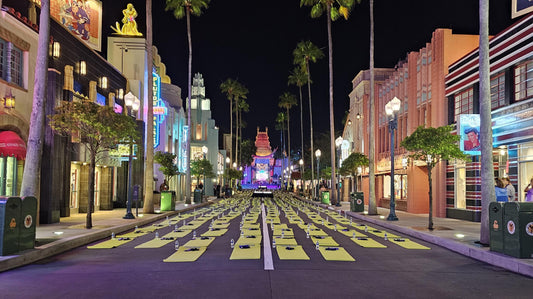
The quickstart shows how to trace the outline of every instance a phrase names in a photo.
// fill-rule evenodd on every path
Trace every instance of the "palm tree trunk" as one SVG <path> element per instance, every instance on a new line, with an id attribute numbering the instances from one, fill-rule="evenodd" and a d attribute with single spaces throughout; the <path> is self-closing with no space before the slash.
<path id="1" fill-rule="evenodd" d="M 341 203 L 337 197 L 336 183 L 335 146 L 334 117 L 333 94 L 333 55 L 331 27 L 331 5 L 327 5 L 327 21 L 329 56 L 329 102 L 330 130 L 330 134 L 331 170 L 331 194 L 332 202 L 336 204 Z"/>
<path id="2" fill-rule="evenodd" d="M 153 159 L 154 153 L 153 116 L 153 87 L 152 67 L 153 63 L 152 54 L 152 0 L 146 0 L 146 22 L 147 26 L 146 45 L 147 55 L 146 60 L 148 72 L 148 79 L 146 84 L 147 92 L 147 109 L 146 142 L 146 152 L 145 157 L 146 161 L 145 170 L 145 180 L 144 184 L 145 198 L 143 209 L 143 213 L 154 213 L 153 198 Z"/>
<path id="3" fill-rule="evenodd" d="M 374 0 L 370 0 L 370 61 L 369 65 L 370 71 L 369 112 L 369 149 L 369 194 L 368 215 L 377 215 L 377 207 L 375 189 L 375 136 L 374 132 L 375 130 L 374 125 L 375 121 L 374 92 L 374 15 Z"/>
<path id="4" fill-rule="evenodd" d="M 311 197 L 314 198 L 315 191 L 314 180 L 314 161 L 313 156 L 314 152 L 313 133 L 313 128 L 312 107 L 312 101 L 310 83 L 310 72 L 309 61 L 310 60 L 306 59 L 306 65 L 308 80 L 307 79 L 308 93 L 309 106 L 310 124 L 310 144 L 311 148 L 310 157 L 311 171 L 312 169 L 311 176 L 312 180 L 311 181 Z"/>
<path id="5" fill-rule="evenodd" d="M 48 62 L 49 40 L 50 0 L 42 0 L 39 24 L 39 29 L 38 48 L 35 71 L 33 101 L 29 133 L 27 150 L 20 195 L 23 196 L 35 196 L 39 199 L 39 193 L 38 195 L 42 152 L 42 146 L 45 111 L 44 102 L 46 97 Z"/>
<path id="6" fill-rule="evenodd" d="M 187 160 L 186 179 L 186 203 L 190 203 L 191 199 L 191 183 L 190 162 L 191 158 L 190 156 L 191 150 L 190 145 L 192 133 L 191 124 L 191 112 L 192 80 L 192 43 L 190 25 L 190 13 L 188 8 L 186 12 L 187 20 L 187 29 L 189 53 L 188 62 L 188 87 L 187 110 L 187 123 L 189 130 L 187 138 L 186 149 Z"/>
<path id="7" fill-rule="evenodd" d="M 479 43 L 479 85 L 480 126 L 481 160 L 481 193 L 482 201 L 480 239 L 480 243 L 485 244 L 489 244 L 490 235 L 489 234 L 489 220 L 488 209 L 490 202 L 495 200 L 494 175 L 493 165 L 492 128 L 491 110 L 490 87 L 489 50 L 488 36 L 489 30 L 489 0 L 479 0 L 479 20 L 480 24 Z"/>
<path id="8" fill-rule="evenodd" d="M 230 95 L 230 139 L 229 150 L 230 148 L 228 155 L 231 159 L 232 156 L 233 144 L 233 105 L 231 97 L 233 97 L 234 96 Z M 228 166 L 231 167 L 231 164 Z"/>
<path id="9" fill-rule="evenodd" d="M 300 85 L 299 87 L 300 105 L 300 111 L 301 127 L 300 125 L 301 133 L 301 158 L 303 162 L 304 160 L 304 148 L 303 129 L 303 112 L 302 93 L 302 89 Z M 300 169 L 301 174 L 303 175 L 303 170 L 304 169 Z M 301 179 L 303 183 L 303 176 L 302 175 Z"/>
<path id="10" fill-rule="evenodd" d="M 290 168 L 291 166 L 291 151 L 290 132 L 290 119 L 289 110 L 287 107 L 287 131 L 288 157 L 289 176 L 288 177 L 288 188 L 290 185 L 290 183 L 292 179 L 291 174 L 292 176 L 292 172 Z"/>
<path id="11" fill-rule="evenodd" d="M 235 102 L 235 109 L 236 119 L 235 134 L 236 138 L 235 139 L 235 146 L 234 161 L 238 167 L 238 137 L 239 139 L 238 132 L 239 121 L 238 112 L 239 108 L 238 105 L 239 100 L 238 98 Z"/>

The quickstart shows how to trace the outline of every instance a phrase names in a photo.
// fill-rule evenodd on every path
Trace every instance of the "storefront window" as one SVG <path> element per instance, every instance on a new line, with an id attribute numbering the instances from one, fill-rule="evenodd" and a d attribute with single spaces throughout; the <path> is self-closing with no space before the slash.
<path id="1" fill-rule="evenodd" d="M 0 159 L 0 195 L 5 196 L 16 196 L 17 190 L 16 191 L 17 181 L 17 162 L 16 158 L 11 156 L 5 157 L 1 156 Z"/>
<path id="2" fill-rule="evenodd" d="M 518 65 L 515 69 L 515 101 L 520 101 L 529 98 L 533 95 L 533 61 L 529 61 Z"/>
<path id="3" fill-rule="evenodd" d="M 399 175 L 394 175 L 395 180 L 394 181 L 394 185 L 395 199 L 402 200 L 407 200 L 407 175 L 401 174 Z M 384 182 L 383 186 L 384 190 L 383 189 L 384 198 L 390 198 L 390 175 L 386 175 L 388 176 L 384 176 Z"/>
<path id="4" fill-rule="evenodd" d="M 530 142 L 519 145 L 518 155 L 519 165 L 518 163 L 519 185 L 517 189 L 518 197 L 518 201 L 524 201 L 525 193 L 520 190 L 525 190 L 525 187 L 529 184 L 530 180 L 533 176 L 533 142 Z"/>
<path id="5" fill-rule="evenodd" d="M 456 166 L 455 177 L 455 198 L 454 207 L 460 209 L 466 209 L 466 173 L 465 162 L 460 160 L 456 162 L 455 168 Z"/>

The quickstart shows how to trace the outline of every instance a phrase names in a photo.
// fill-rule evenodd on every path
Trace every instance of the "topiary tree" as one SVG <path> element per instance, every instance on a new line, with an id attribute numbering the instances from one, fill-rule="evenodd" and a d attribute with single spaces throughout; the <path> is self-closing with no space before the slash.
<path id="1" fill-rule="evenodd" d="M 409 136 L 402 141 L 400 145 L 412 153 L 408 155 L 410 159 L 426 161 L 428 171 L 429 193 L 429 218 L 428 229 L 433 231 L 432 210 L 432 169 L 441 161 L 445 160 L 458 159 L 465 160 L 468 156 L 461 151 L 458 145 L 461 136 L 451 134 L 453 127 L 450 125 L 436 128 L 431 127 L 427 128 L 420 126 Z"/>
<path id="2" fill-rule="evenodd" d="M 352 153 L 344 160 L 343 161 L 340 169 L 340 173 L 343 175 L 351 175 L 355 178 L 359 167 L 368 166 L 369 164 L 369 160 L 367 156 L 361 153 L 354 153 L 356 152 Z M 357 191 L 357 188 L 355 188 L 355 191 Z"/>
<path id="3" fill-rule="evenodd" d="M 154 161 L 162 166 L 158 167 L 165 177 L 165 179 L 168 183 L 172 177 L 179 173 L 179 169 L 178 167 L 174 162 L 175 158 L 176 160 L 177 155 L 172 153 L 159 151 L 155 153 L 154 157 Z"/>
<path id="4" fill-rule="evenodd" d="M 199 159 L 191 162 L 191 174 L 197 177 L 197 185 L 199 185 L 200 176 L 203 176 L 204 180 L 204 183 L 206 178 L 212 178 L 216 176 L 216 174 L 214 173 L 212 164 L 206 159 Z"/>

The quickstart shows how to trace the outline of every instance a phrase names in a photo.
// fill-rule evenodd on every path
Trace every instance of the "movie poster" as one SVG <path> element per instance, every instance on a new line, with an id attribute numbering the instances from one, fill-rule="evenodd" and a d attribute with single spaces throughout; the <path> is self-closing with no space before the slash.
<path id="1" fill-rule="evenodd" d="M 480 139 L 480 119 L 479 114 L 461 114 L 459 120 L 458 128 L 458 132 L 461 138 L 460 141 L 460 148 L 465 154 L 472 155 L 480 155 L 481 148 Z"/>
<path id="2" fill-rule="evenodd" d="M 533 11 L 533 1 L 531 0 L 512 0 L 512 13 L 511 11 L 512 18 L 515 18 Z"/>
<path id="3" fill-rule="evenodd" d="M 87 44 L 87 46 L 97 51 L 101 51 L 102 27 L 102 3 L 98 0 L 50 0 L 50 16 L 62 25 L 74 35 L 78 37 Z M 39 6 L 41 1 L 36 1 Z"/>

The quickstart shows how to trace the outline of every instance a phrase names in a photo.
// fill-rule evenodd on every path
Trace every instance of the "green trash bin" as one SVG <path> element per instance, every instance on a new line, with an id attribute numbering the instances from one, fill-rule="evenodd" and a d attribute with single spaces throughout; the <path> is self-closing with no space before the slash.
<path id="1" fill-rule="evenodd" d="M 489 205 L 489 220 L 490 242 L 490 250 L 493 251 L 503 253 L 504 251 L 504 236 L 503 232 L 504 230 L 503 219 L 504 212 L 503 203 L 499 202 L 491 202 Z"/>
<path id="2" fill-rule="evenodd" d="M 22 198 L 21 203 L 21 212 L 20 216 L 21 224 L 19 228 L 19 251 L 21 251 L 34 248 L 35 244 L 36 232 L 36 228 L 37 200 L 34 196 L 30 196 Z"/>
<path id="3" fill-rule="evenodd" d="M 328 191 L 322 191 L 321 196 L 321 202 L 324 204 L 328 204 L 328 205 L 332 204 L 330 202 L 330 192 Z"/>
<path id="4" fill-rule="evenodd" d="M 352 192 L 350 195 L 350 211 L 355 212 L 364 212 L 364 193 L 362 192 Z"/>
<path id="5" fill-rule="evenodd" d="M 504 239 L 503 237 L 504 245 L 504 254 L 519 258 L 533 258 L 533 203 L 527 202 L 508 202 L 504 204 Z"/>
<path id="6" fill-rule="evenodd" d="M 200 189 L 195 189 L 194 192 L 194 203 L 201 203 L 202 201 L 202 190 Z"/>
<path id="7" fill-rule="evenodd" d="M 173 191 L 162 191 L 161 194 L 161 211 L 174 211 L 175 209 L 175 192 Z"/>
<path id="8" fill-rule="evenodd" d="M 21 211 L 21 199 L 18 197 L 0 197 L 0 255 L 4 256 L 13 254 L 19 252 L 19 235 L 21 223 L 20 219 Z"/>

